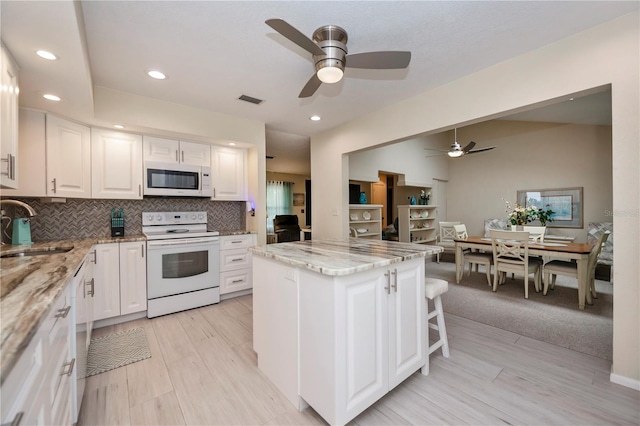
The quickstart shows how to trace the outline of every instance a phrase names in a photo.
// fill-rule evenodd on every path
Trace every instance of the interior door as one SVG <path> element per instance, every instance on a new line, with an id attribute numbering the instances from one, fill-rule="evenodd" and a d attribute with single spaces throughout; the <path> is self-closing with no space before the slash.
<path id="1" fill-rule="evenodd" d="M 387 196 L 386 179 L 381 179 L 381 181 L 371 184 L 372 204 L 378 204 L 382 205 L 382 221 L 383 227 L 388 225 L 386 216 L 387 208 Z"/>

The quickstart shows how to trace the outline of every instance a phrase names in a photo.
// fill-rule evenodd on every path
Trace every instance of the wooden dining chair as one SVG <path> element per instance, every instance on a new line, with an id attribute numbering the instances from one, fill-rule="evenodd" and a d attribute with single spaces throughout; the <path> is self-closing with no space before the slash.
<path id="1" fill-rule="evenodd" d="M 478 265 L 484 265 L 488 284 L 491 287 L 491 266 L 493 263 L 493 254 L 491 253 L 474 252 L 468 251 L 463 251 L 462 271 L 464 272 L 464 267 L 467 262 L 469 264 L 468 275 L 470 276 L 472 268 L 472 264 L 476 264 L 476 272 L 478 272 Z M 456 234 L 456 239 L 467 239 L 468 235 L 465 224 L 461 224 L 459 225 L 454 225 L 454 229 Z"/>
<path id="2" fill-rule="evenodd" d="M 569 276 L 577 279 L 578 275 L 577 270 L 577 263 L 568 261 L 554 260 L 545 264 L 543 269 L 544 281 L 543 295 L 547 295 L 548 289 L 554 289 L 557 275 Z M 611 232 L 607 231 L 599 236 L 590 253 L 588 259 L 588 270 L 587 281 L 589 286 L 586 290 L 591 292 L 593 298 L 597 298 L 597 293 L 595 289 L 595 271 L 598 257 Z"/>
<path id="3" fill-rule="evenodd" d="M 529 274 L 534 273 L 534 285 L 536 292 L 540 292 L 541 284 L 542 266 L 539 258 L 529 258 L 529 233 L 517 231 L 497 231 L 491 230 L 490 235 L 492 243 L 494 270 L 493 291 L 496 292 L 499 284 L 503 283 L 507 272 L 523 274 L 525 299 L 528 295 Z"/>
<path id="4" fill-rule="evenodd" d="M 532 226 L 524 225 L 522 230 L 525 232 L 529 232 L 529 236 L 533 243 L 544 243 L 544 236 L 546 232 L 546 226 Z"/>

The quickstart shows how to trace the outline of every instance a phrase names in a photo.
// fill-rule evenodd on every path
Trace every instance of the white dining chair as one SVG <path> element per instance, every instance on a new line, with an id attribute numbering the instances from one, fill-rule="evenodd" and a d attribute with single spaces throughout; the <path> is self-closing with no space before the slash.
<path id="1" fill-rule="evenodd" d="M 525 232 L 529 232 L 529 238 L 535 243 L 544 243 L 544 236 L 546 232 L 546 226 L 530 226 L 526 225 L 521 228 Z"/>
<path id="2" fill-rule="evenodd" d="M 496 292 L 499 284 L 503 283 L 507 272 L 523 274 L 524 288 L 524 295 L 528 300 L 529 274 L 534 273 L 534 285 L 536 292 L 540 292 L 541 286 L 542 266 L 539 258 L 529 258 L 529 233 L 518 231 L 497 231 L 491 230 L 490 235 L 492 243 L 494 270 L 493 291 Z"/>
<path id="3" fill-rule="evenodd" d="M 439 222 L 439 236 L 438 234 L 436 245 L 441 247 L 447 252 L 455 252 L 455 230 L 452 226 L 457 225 L 461 223 L 458 221 L 451 221 L 447 222 Z M 440 261 L 440 253 L 437 253 L 436 258 L 438 264 Z"/>
<path id="4" fill-rule="evenodd" d="M 569 276 L 577 279 L 577 263 L 573 262 L 557 260 L 553 260 L 545 264 L 543 269 L 544 281 L 543 295 L 547 295 L 548 289 L 554 289 L 557 275 Z M 587 278 L 588 288 L 585 290 L 591 292 L 593 298 L 597 298 L 597 293 L 595 289 L 595 270 L 598 257 L 611 232 L 607 231 L 600 235 L 593 247 L 589 255 L 588 262 L 588 273 Z"/>
<path id="5" fill-rule="evenodd" d="M 488 284 L 491 287 L 491 266 L 493 263 L 493 254 L 491 253 L 474 252 L 468 251 L 463 251 L 462 270 L 464 273 L 464 267 L 467 262 L 469 264 L 468 271 L 468 275 L 470 276 L 473 264 L 476 264 L 476 272 L 478 272 L 478 265 L 484 265 Z M 459 225 L 454 225 L 454 229 L 456 233 L 456 239 L 467 239 L 468 235 L 465 224 L 461 224 Z"/>

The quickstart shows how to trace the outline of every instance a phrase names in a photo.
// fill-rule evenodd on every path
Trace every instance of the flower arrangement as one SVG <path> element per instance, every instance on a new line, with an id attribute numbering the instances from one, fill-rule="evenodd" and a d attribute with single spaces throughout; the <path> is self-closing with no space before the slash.
<path id="1" fill-rule="evenodd" d="M 427 205 L 431 195 L 431 191 L 427 192 L 426 191 L 424 188 L 422 191 L 421 189 L 421 196 L 420 194 L 421 204 L 423 205 Z"/>
<path id="2" fill-rule="evenodd" d="M 548 204 L 546 205 L 546 209 L 539 208 L 535 206 L 524 207 L 517 204 L 517 203 L 512 207 L 510 203 L 505 200 L 506 206 L 506 211 L 508 214 L 508 219 L 511 225 L 525 225 L 539 219 L 541 225 L 545 227 L 548 222 L 553 222 L 552 216 L 555 212 L 549 208 Z"/>

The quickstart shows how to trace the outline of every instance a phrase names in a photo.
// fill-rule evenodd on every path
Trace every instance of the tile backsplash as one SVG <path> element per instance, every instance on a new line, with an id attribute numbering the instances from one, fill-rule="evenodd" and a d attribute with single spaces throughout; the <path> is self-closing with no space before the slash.
<path id="1" fill-rule="evenodd" d="M 241 201 L 214 201 L 196 198 L 147 198 L 140 200 L 67 199 L 66 203 L 45 203 L 37 199 L 13 198 L 28 203 L 36 210 L 37 214 L 31 221 L 31 235 L 34 242 L 83 238 L 106 237 L 110 236 L 110 214 L 112 208 L 123 209 L 125 220 L 125 235 L 142 234 L 142 212 L 183 211 L 208 211 L 208 231 L 240 231 L 246 229 L 246 203 Z M 5 204 L 1 206 L 10 218 L 24 217 L 26 212 L 21 208 Z M 6 231 L 10 238 L 12 226 L 8 226 Z M 3 232 L 8 223 L 5 219 L 2 223 Z M 3 236 L 3 241 L 10 241 L 7 236 Z"/>

